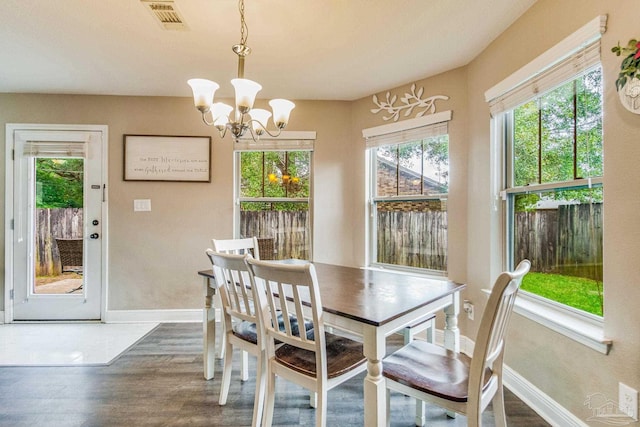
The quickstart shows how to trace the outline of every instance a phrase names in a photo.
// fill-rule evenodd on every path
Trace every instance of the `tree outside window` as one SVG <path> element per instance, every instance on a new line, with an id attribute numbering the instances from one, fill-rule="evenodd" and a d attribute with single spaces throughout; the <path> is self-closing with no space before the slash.
<path id="1" fill-rule="evenodd" d="M 602 223 L 603 191 L 601 180 L 603 172 L 602 101 L 602 70 L 598 67 L 516 108 L 505 116 L 505 129 L 511 129 L 509 144 L 512 157 L 509 161 L 511 173 L 508 180 L 507 191 L 509 195 L 509 228 L 510 256 L 513 266 L 526 257 L 532 261 L 532 269 L 523 282 L 522 289 L 568 306 L 600 316 L 603 314 L 602 249 Z"/>
<path id="2" fill-rule="evenodd" d="M 279 259 L 291 258 L 311 259 L 311 234 L 309 209 L 311 185 L 311 151 L 240 151 L 240 164 L 239 194 L 240 200 L 240 238 L 253 237 L 273 239 L 274 251 L 274 258 Z"/>

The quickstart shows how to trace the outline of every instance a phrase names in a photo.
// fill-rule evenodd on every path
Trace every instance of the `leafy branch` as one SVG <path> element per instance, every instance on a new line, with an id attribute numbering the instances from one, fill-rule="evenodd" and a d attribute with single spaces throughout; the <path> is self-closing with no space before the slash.
<path id="1" fill-rule="evenodd" d="M 421 99 L 423 94 L 423 88 L 420 88 L 417 93 L 415 82 L 411 87 L 411 91 L 400 98 L 401 105 L 395 106 L 397 100 L 397 95 L 391 96 L 389 92 L 386 93 L 386 99 L 381 101 L 379 100 L 377 95 L 373 95 L 373 103 L 378 107 L 370 110 L 374 115 L 385 110 L 389 115 L 382 117 L 385 121 L 393 119 L 394 122 L 397 121 L 402 110 L 406 110 L 402 116 L 407 117 L 413 113 L 414 109 L 423 109 L 417 112 L 415 117 L 421 117 L 426 114 L 433 114 L 436 110 L 435 102 L 440 99 L 449 100 L 449 96 L 438 95 L 429 97 L 425 99 Z"/>
<path id="2" fill-rule="evenodd" d="M 636 39 L 632 39 L 628 43 L 626 47 L 622 47 L 619 43 L 610 50 L 617 55 L 616 56 L 626 55 L 621 64 L 618 78 L 616 81 L 616 87 L 618 91 L 624 87 L 628 81 L 634 78 L 640 79 L 640 44 Z"/>

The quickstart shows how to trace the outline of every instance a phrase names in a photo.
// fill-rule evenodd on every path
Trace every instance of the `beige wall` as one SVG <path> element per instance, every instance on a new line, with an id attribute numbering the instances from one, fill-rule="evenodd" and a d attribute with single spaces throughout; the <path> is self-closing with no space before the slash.
<path id="1" fill-rule="evenodd" d="M 640 181 L 636 166 L 640 158 L 640 116 L 629 113 L 618 104 L 614 83 L 620 59 L 609 52 L 611 46 L 640 36 L 636 25 L 637 0 L 540 0 L 525 14 L 466 67 L 416 82 L 429 95 L 445 94 L 451 99 L 438 102 L 438 111 L 453 110 L 450 126 L 451 195 L 449 202 L 449 277 L 469 284 L 464 296 L 475 302 L 478 313 L 483 309 L 481 288 L 488 288 L 502 267 L 500 244 L 502 230 L 499 213 L 494 210 L 491 188 L 492 152 L 489 135 L 490 119 L 483 93 L 599 14 L 609 14 L 608 29 L 603 38 L 603 61 L 605 76 L 605 243 L 605 333 L 615 341 L 611 353 L 607 357 L 516 314 L 513 318 L 507 349 L 507 364 L 582 420 L 592 414 L 583 404 L 589 394 L 599 392 L 616 401 L 619 380 L 640 390 L 640 285 L 640 264 L 636 259 L 640 254 L 640 199 L 633 190 Z M 110 266 L 109 309 L 130 309 L 197 308 L 201 306 L 200 287 L 194 271 L 208 266 L 202 252 L 212 237 L 232 237 L 232 145 L 214 135 L 212 183 L 138 183 L 122 181 L 122 133 L 204 135 L 213 133 L 202 125 L 188 98 L 155 98 L 0 94 L 1 123 L 88 123 L 109 125 Z M 361 129 L 386 123 L 369 111 L 373 106 L 370 96 L 353 102 L 299 102 L 291 121 L 291 130 L 317 130 L 315 158 L 314 261 L 358 266 L 365 262 L 365 152 Z M 153 212 L 133 214 L 132 202 L 135 198 L 152 198 Z M 478 315 L 474 323 L 460 318 L 461 333 L 473 338 L 477 329 Z M 389 91 L 401 95 L 412 82 Z"/>
<path id="2" fill-rule="evenodd" d="M 463 283 L 466 279 L 466 251 L 467 229 L 466 225 L 467 205 L 467 129 L 468 125 L 466 71 L 463 67 L 449 72 L 416 82 L 417 89 L 424 88 L 424 96 L 445 95 L 450 99 L 436 101 L 436 112 L 452 110 L 452 119 L 449 123 L 450 165 L 450 179 L 449 198 L 447 202 L 448 226 L 448 262 L 449 278 Z M 362 129 L 373 127 L 389 123 L 383 120 L 384 113 L 373 114 L 369 111 L 375 107 L 371 96 L 353 102 L 353 127 L 351 139 L 357 154 L 353 166 L 353 182 L 357 184 L 353 189 L 354 200 L 357 204 L 353 212 L 352 222 L 359 225 L 354 231 L 354 240 L 361 243 L 357 249 L 356 260 L 361 264 L 365 262 L 365 225 L 364 221 L 366 212 L 365 197 L 365 142 L 362 136 Z M 399 97 L 410 91 L 411 83 L 389 91 Z M 386 92 L 377 95 L 383 98 Z M 416 110 L 410 119 L 420 110 Z"/>
<path id="3" fill-rule="evenodd" d="M 617 401 L 619 380 L 637 389 L 640 385 L 640 287 L 638 283 L 640 268 L 636 258 L 640 253 L 640 223 L 637 219 L 640 201 L 633 190 L 636 183 L 640 185 L 637 163 L 640 158 L 640 116 L 629 113 L 619 104 L 614 84 L 621 60 L 609 51 L 619 40 L 625 44 L 629 39 L 638 37 L 637 12 L 637 1 L 558 0 L 539 0 L 526 14 L 499 37 L 468 66 L 469 108 L 469 134 L 468 225 L 471 230 L 468 251 L 468 297 L 476 302 L 484 300 L 480 289 L 489 285 L 501 267 L 499 215 L 491 209 L 489 115 L 483 94 L 487 90 L 600 14 L 608 14 L 607 32 L 602 36 L 602 58 L 605 82 L 604 93 L 605 182 L 604 245 L 605 335 L 615 340 L 610 355 L 605 356 L 518 315 L 514 316 L 507 348 L 506 363 L 582 420 L 586 420 L 592 413 L 584 404 L 588 395 L 599 392 Z M 476 334 L 476 322 L 465 331 L 471 338 Z"/>
<path id="4" fill-rule="evenodd" d="M 109 126 L 109 266 L 108 310 L 178 309 L 200 308 L 202 303 L 200 281 L 196 272 L 209 266 L 204 253 L 212 238 L 230 238 L 233 234 L 233 209 L 232 196 L 233 174 L 233 153 L 230 138 L 222 142 L 214 130 L 203 125 L 189 98 L 0 94 L 0 109 L 3 118 L 0 133 L 4 141 L 5 123 L 105 124 Z M 302 102 L 297 103 L 290 130 L 317 130 L 315 158 L 316 188 L 318 212 L 314 217 L 314 229 L 318 230 L 314 247 L 315 260 L 325 262 L 353 264 L 352 239 L 337 243 L 335 237 L 350 233 L 350 226 L 340 219 L 350 199 L 348 189 L 343 187 L 350 164 L 350 104 L 342 102 Z M 184 135 L 213 135 L 211 183 L 163 183 L 122 181 L 123 134 Z M 133 212 L 133 199 L 151 199 L 152 212 Z M 4 166 L 1 183 L 4 190 Z"/>

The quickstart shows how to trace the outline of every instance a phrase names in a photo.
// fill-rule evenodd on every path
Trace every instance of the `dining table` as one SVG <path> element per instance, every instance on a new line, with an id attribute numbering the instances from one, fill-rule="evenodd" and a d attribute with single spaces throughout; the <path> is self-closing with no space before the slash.
<path id="1" fill-rule="evenodd" d="M 367 360 L 367 373 L 364 380 L 364 426 L 386 426 L 386 389 L 382 371 L 382 361 L 386 354 L 386 337 L 434 313 L 444 311 L 444 347 L 457 353 L 460 349 L 460 336 L 457 320 L 460 310 L 460 292 L 466 285 L 442 278 L 378 269 L 361 268 L 319 263 L 314 263 L 318 280 L 325 324 L 361 338 L 363 345 L 363 353 Z M 216 336 L 216 311 L 214 301 L 216 288 L 213 270 L 202 270 L 197 273 L 203 278 L 205 302 L 203 321 L 204 342 L 203 347 L 204 375 L 207 380 L 213 378 L 215 358 L 221 356 L 221 349 L 215 350 Z"/>

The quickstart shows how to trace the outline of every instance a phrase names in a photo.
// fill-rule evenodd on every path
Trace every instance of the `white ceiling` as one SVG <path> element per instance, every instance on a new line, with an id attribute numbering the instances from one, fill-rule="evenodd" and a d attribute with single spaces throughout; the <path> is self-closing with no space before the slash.
<path id="1" fill-rule="evenodd" d="M 285 97 L 290 99 L 333 100 L 353 100 L 467 64 L 536 1 L 528 0 L 246 0 L 245 13 L 249 31 L 247 43 L 253 50 L 245 65 L 245 76 L 262 84 L 261 98 Z M 217 96 L 233 96 L 229 80 L 237 75 L 237 58 L 230 48 L 241 40 L 237 0 L 174 0 L 189 29 L 185 31 L 163 30 L 139 0 L 0 0 L 0 92 L 175 96 L 192 96 L 186 80 L 193 77 L 209 78 L 221 84 Z"/>

